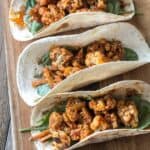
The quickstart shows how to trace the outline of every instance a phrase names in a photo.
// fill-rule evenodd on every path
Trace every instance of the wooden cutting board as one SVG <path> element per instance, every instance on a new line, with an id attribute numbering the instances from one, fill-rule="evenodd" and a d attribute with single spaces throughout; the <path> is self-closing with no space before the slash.
<path id="1" fill-rule="evenodd" d="M 33 150 L 34 146 L 28 139 L 30 135 L 29 133 L 27 134 L 22 134 L 18 132 L 18 128 L 28 127 L 30 126 L 29 122 L 30 118 L 31 108 L 28 107 L 21 99 L 18 93 L 17 87 L 16 84 L 16 65 L 18 57 L 21 52 L 26 45 L 30 43 L 31 42 L 23 42 L 25 43 L 15 41 L 12 37 L 10 31 L 8 23 L 8 12 L 10 4 L 10 0 L 1 1 L 0 2 L 3 12 L 3 16 L 2 20 L 4 32 L 5 40 L 5 46 L 7 70 L 8 80 L 10 104 L 11 115 L 12 125 L 12 132 L 13 146 L 14 150 Z M 99 144 L 93 144 L 79 149 L 86 150 L 86 149 L 93 150 L 97 150 L 101 149 L 106 150 L 125 150 L 129 149 L 136 150 L 149 150 L 150 148 L 150 144 L 149 140 L 150 138 L 150 134 L 148 135 L 143 135 L 127 138 L 123 138 L 103 143 Z M 150 31 L 149 27 L 150 23 L 150 19 L 149 15 L 150 11 L 150 0 L 135 0 L 136 7 L 138 13 L 142 13 L 143 15 L 138 16 L 134 17 L 132 21 L 141 31 L 145 37 L 148 43 L 150 44 Z M 98 84 L 100 88 L 116 81 L 130 79 L 136 79 L 143 80 L 149 83 L 150 83 L 150 65 L 146 65 L 144 66 L 139 68 L 135 70 L 130 72 L 110 79 L 102 82 Z M 2 74 L 2 69 L 1 72 Z"/>

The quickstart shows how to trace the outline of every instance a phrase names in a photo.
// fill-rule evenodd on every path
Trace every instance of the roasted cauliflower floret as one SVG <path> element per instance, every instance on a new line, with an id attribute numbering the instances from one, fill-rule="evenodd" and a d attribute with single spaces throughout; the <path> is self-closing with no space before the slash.
<path id="1" fill-rule="evenodd" d="M 82 117 L 82 121 L 84 124 L 88 124 L 91 123 L 92 119 L 92 116 L 86 107 L 83 107 L 80 114 Z"/>
<path id="2" fill-rule="evenodd" d="M 80 137 L 81 127 L 76 129 L 71 130 L 71 134 L 70 135 L 72 140 L 75 141 L 80 140 Z"/>
<path id="3" fill-rule="evenodd" d="M 105 118 L 110 125 L 112 129 L 113 128 L 114 129 L 119 127 L 119 121 L 116 114 L 114 113 L 108 114 L 110 113 L 106 113 L 105 116 Z"/>
<path id="4" fill-rule="evenodd" d="M 81 111 L 81 108 L 85 106 L 85 103 L 76 98 L 77 99 L 72 98 L 71 97 L 69 101 L 68 99 L 68 102 L 66 106 L 66 114 L 68 117 L 70 121 L 74 122 L 79 119 L 80 115 L 79 117 L 79 111 Z"/>
<path id="5" fill-rule="evenodd" d="M 94 110 L 95 114 L 97 114 L 99 112 L 104 112 L 112 109 L 116 107 L 116 100 L 115 99 L 110 97 L 111 96 L 106 96 L 102 98 L 98 98 L 94 100 L 91 100 L 89 103 L 89 108 L 93 110 Z"/>
<path id="6" fill-rule="evenodd" d="M 63 66 L 67 66 L 68 64 L 71 60 L 73 56 L 73 55 L 70 51 L 65 48 L 61 47 L 57 46 L 59 47 L 53 47 L 50 52 L 50 58 L 52 61 L 52 65 L 59 67 L 58 68 L 58 69 L 62 67 Z"/>
<path id="7" fill-rule="evenodd" d="M 60 114 L 56 112 L 52 112 L 52 113 L 49 118 L 49 128 L 53 130 L 60 130 L 61 126 L 63 122 L 63 118 L 61 114 L 60 116 Z"/>
<path id="8" fill-rule="evenodd" d="M 50 4 L 52 5 L 48 5 L 48 8 L 44 10 L 43 8 L 43 12 L 41 9 L 39 13 L 40 13 L 41 17 L 41 22 L 46 25 L 50 25 L 50 24 L 59 20 L 65 16 L 65 13 L 60 9 L 54 5 Z"/>
<path id="9" fill-rule="evenodd" d="M 101 64 L 105 62 L 106 62 L 105 59 L 104 53 L 103 55 L 101 52 L 102 51 L 95 51 L 93 52 L 88 52 L 86 55 L 85 62 L 86 66 L 90 67 L 91 66 Z"/>
<path id="10" fill-rule="evenodd" d="M 104 39 L 100 39 L 102 40 L 93 43 L 88 46 L 85 61 L 86 66 L 89 66 L 101 64 L 106 62 L 113 61 L 121 60 L 123 58 L 124 54 L 124 49 L 120 41 L 108 41 Z"/>
<path id="11" fill-rule="evenodd" d="M 61 143 L 63 143 L 65 147 L 66 147 L 70 146 L 71 140 L 69 136 L 63 131 L 59 131 L 59 135 Z"/>
<path id="12" fill-rule="evenodd" d="M 58 131 L 57 134 L 57 138 L 55 135 L 55 139 L 58 139 L 56 140 L 51 144 L 56 148 L 59 149 L 64 149 L 68 147 L 69 145 L 70 147 L 71 141 L 70 136 L 69 136 L 63 131 Z"/>
<path id="13" fill-rule="evenodd" d="M 117 106 L 118 112 L 118 116 L 120 117 L 121 121 L 125 126 L 134 128 L 137 127 L 139 122 L 138 117 L 138 111 L 136 106 L 134 102 L 128 101 L 124 101 L 120 100 L 118 103 L 118 108 Z"/>
<path id="14" fill-rule="evenodd" d="M 92 8 L 96 8 L 100 10 L 105 10 L 106 8 L 106 0 L 87 0 L 87 2 L 91 7 Z"/>
<path id="15" fill-rule="evenodd" d="M 65 67 L 64 70 L 64 74 L 62 74 L 66 77 L 82 69 L 78 67 L 74 67 L 68 66 L 69 67 Z"/>
<path id="16" fill-rule="evenodd" d="M 93 120 L 91 124 L 90 123 L 90 127 L 93 131 L 98 130 L 105 130 L 109 128 L 110 128 L 110 126 L 107 122 L 104 117 L 100 115 L 96 115 Z"/>
<path id="17" fill-rule="evenodd" d="M 63 119 L 66 124 L 72 129 L 76 128 L 77 125 L 73 122 L 71 122 L 66 113 L 63 113 Z"/>
<path id="18" fill-rule="evenodd" d="M 105 1 L 107 0 L 98 0 L 97 3 L 96 7 L 101 10 L 106 10 L 107 6 Z"/>
<path id="19" fill-rule="evenodd" d="M 89 126 L 90 125 L 84 124 L 81 129 L 80 134 L 80 140 L 84 139 L 85 138 L 92 133 L 92 131 Z"/>
<path id="20" fill-rule="evenodd" d="M 57 6 L 61 9 L 66 11 L 70 13 L 76 12 L 77 10 L 83 7 L 83 3 L 82 0 L 60 0 L 57 4 Z"/>

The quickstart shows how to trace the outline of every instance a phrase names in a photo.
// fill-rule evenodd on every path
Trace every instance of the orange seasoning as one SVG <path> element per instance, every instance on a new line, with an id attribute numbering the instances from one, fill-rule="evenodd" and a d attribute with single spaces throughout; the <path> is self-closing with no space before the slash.
<path id="1" fill-rule="evenodd" d="M 25 27 L 24 18 L 23 20 L 24 16 L 24 13 L 25 15 L 24 10 L 18 11 L 16 12 L 12 10 L 10 14 L 12 14 L 10 16 L 10 20 L 15 23 L 19 26 L 21 27 Z"/>

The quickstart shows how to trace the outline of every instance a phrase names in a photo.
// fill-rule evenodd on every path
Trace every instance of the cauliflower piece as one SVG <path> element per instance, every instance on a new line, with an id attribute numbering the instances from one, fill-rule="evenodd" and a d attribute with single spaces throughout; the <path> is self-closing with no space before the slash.
<path id="1" fill-rule="evenodd" d="M 92 119 L 92 117 L 90 113 L 87 109 L 86 107 L 83 107 L 80 114 L 82 116 L 82 120 L 84 124 L 88 124 L 91 123 Z"/>
<path id="2" fill-rule="evenodd" d="M 70 51 L 65 48 L 59 46 L 51 48 L 50 54 L 50 58 L 52 61 L 52 65 L 53 65 L 59 68 L 62 68 L 62 66 L 67 66 L 70 62 L 73 56 L 73 55 Z"/>
<path id="3" fill-rule="evenodd" d="M 88 45 L 87 50 L 86 58 L 85 60 L 85 64 L 88 66 L 96 65 L 107 62 L 112 61 L 117 61 L 122 59 L 124 55 L 124 49 L 120 41 L 109 41 L 105 39 L 101 39 L 100 41 L 97 41 Z"/>
<path id="4" fill-rule="evenodd" d="M 81 109 L 81 108 L 85 106 L 85 103 L 81 101 L 79 100 L 81 99 L 75 98 L 70 98 L 68 101 L 67 105 L 66 106 L 66 114 L 71 122 L 74 122 L 78 120 L 80 116 L 79 117 L 79 112 Z"/>
<path id="5" fill-rule="evenodd" d="M 66 124 L 72 129 L 76 128 L 76 124 L 75 123 L 70 121 L 66 113 L 63 113 L 63 119 Z"/>
<path id="6" fill-rule="evenodd" d="M 86 55 L 85 62 L 86 66 L 90 67 L 91 66 L 101 64 L 105 62 L 105 58 L 104 54 L 101 53 L 101 51 L 95 51 L 93 52 L 88 52 Z"/>
<path id="7" fill-rule="evenodd" d="M 118 108 L 117 106 L 118 112 L 118 116 L 120 117 L 121 121 L 125 126 L 135 128 L 137 127 L 139 122 L 138 117 L 138 111 L 136 106 L 135 103 L 130 101 L 126 101 L 120 100 L 118 103 Z"/>
<path id="8" fill-rule="evenodd" d="M 50 4 L 48 6 L 48 10 L 47 8 L 42 12 L 44 13 L 40 13 L 41 15 L 41 22 L 45 25 L 50 25 L 50 24 L 59 20 L 65 16 L 65 12 L 57 7 L 56 5 Z"/>
<path id="9" fill-rule="evenodd" d="M 63 131 L 58 131 L 57 134 L 54 135 L 56 135 L 54 139 L 56 139 L 56 140 L 52 142 L 52 146 L 57 149 L 64 149 L 70 146 L 71 142 L 71 140 L 69 136 Z"/>
<path id="10" fill-rule="evenodd" d="M 65 10 L 70 13 L 76 12 L 77 10 L 83 7 L 83 3 L 82 0 L 60 0 L 57 4 L 57 5 L 60 9 Z"/>
<path id="11" fill-rule="evenodd" d="M 110 124 L 113 129 L 114 129 L 118 128 L 119 124 L 119 121 L 116 114 L 114 113 L 108 114 L 110 113 L 106 113 L 105 116 L 105 118 L 109 124 Z"/>
<path id="12" fill-rule="evenodd" d="M 102 10 L 106 10 L 107 6 L 105 2 L 105 0 L 98 0 L 97 3 L 97 5 L 96 5 L 98 9 Z"/>
<path id="13" fill-rule="evenodd" d="M 63 122 L 63 118 L 61 114 L 60 116 L 60 114 L 56 112 L 52 112 L 49 118 L 49 128 L 53 130 L 60 130 L 61 126 Z"/>
<path id="14" fill-rule="evenodd" d="M 104 117 L 100 115 L 96 115 L 93 120 L 91 124 L 90 123 L 90 127 L 93 131 L 98 130 L 105 130 L 110 128 L 110 126 L 107 122 Z"/>
<path id="15" fill-rule="evenodd" d="M 80 134 L 80 140 L 84 139 L 85 138 L 92 133 L 92 131 L 89 126 L 90 125 L 84 124 L 81 129 Z"/>
<path id="16" fill-rule="evenodd" d="M 115 108 L 116 106 L 116 100 L 113 98 L 109 96 L 105 96 L 102 98 L 98 98 L 94 100 L 91 100 L 89 103 L 89 108 L 94 110 L 95 114 L 97 114 L 99 112 L 103 112 L 104 114 L 104 112 Z"/>
<path id="17" fill-rule="evenodd" d="M 79 128 L 71 130 L 70 136 L 73 141 L 77 141 L 80 140 L 80 136 L 81 128 Z"/>
<path id="18" fill-rule="evenodd" d="M 64 70 L 64 76 L 66 77 L 82 69 L 79 69 L 81 68 L 75 67 L 67 66 L 69 67 L 65 67 Z"/>

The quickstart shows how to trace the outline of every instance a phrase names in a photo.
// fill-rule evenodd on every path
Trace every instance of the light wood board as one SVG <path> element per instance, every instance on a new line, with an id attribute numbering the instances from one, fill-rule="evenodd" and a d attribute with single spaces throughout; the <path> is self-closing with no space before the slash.
<path id="1" fill-rule="evenodd" d="M 26 42 L 24 43 L 15 41 L 12 37 L 10 31 L 8 23 L 8 13 L 10 2 L 10 0 L 6 0 L 0 2 L 2 9 L 3 16 L 2 20 L 3 24 L 3 30 L 5 41 L 6 62 L 7 68 L 8 83 L 9 91 L 10 106 L 12 125 L 12 132 L 13 146 L 14 150 L 34 150 L 34 146 L 28 139 L 30 135 L 31 134 L 21 134 L 18 130 L 19 128 L 28 127 L 30 118 L 31 108 L 30 108 L 25 104 L 24 103 L 19 96 L 16 84 L 16 65 L 18 57 L 21 52 L 26 45 L 31 42 Z M 150 144 L 149 140 L 150 138 L 150 134 L 148 135 L 144 135 L 127 138 L 123 138 L 103 143 L 97 144 L 93 144 L 79 149 L 85 150 L 89 149 L 90 150 L 100 150 L 98 149 L 107 150 L 129 150 L 127 149 L 134 150 L 149 150 L 150 148 Z M 150 0 L 135 0 L 135 3 L 137 8 L 137 12 L 139 13 L 143 13 L 143 15 L 138 16 L 134 17 L 132 21 L 141 31 L 145 37 L 148 43 L 150 44 L 150 28 L 149 30 L 150 20 L 149 14 L 150 12 Z M 100 83 L 100 87 L 105 86 L 116 81 L 118 81 L 128 79 L 136 79 L 143 80 L 149 83 L 150 83 L 150 65 L 146 65 L 144 66 L 139 68 L 135 70 L 130 72 L 110 79 L 102 82 Z M 3 72 L 1 69 L 1 73 Z"/>

